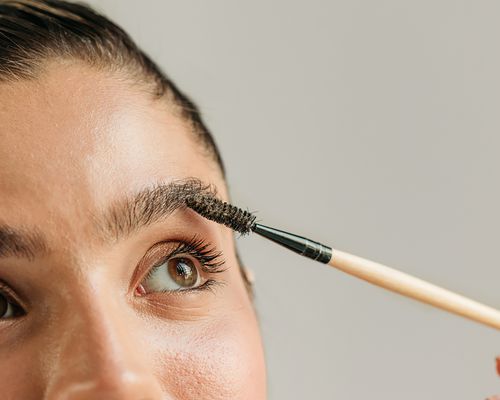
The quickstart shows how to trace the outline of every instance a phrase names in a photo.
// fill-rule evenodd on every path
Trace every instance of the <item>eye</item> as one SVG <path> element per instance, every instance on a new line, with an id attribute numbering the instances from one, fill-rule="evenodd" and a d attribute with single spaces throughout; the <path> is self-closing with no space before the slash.
<path id="1" fill-rule="evenodd" d="M 22 308 L 14 302 L 8 298 L 8 296 L 0 292 L 0 320 L 14 318 L 19 316 L 23 314 Z"/>
<path id="2" fill-rule="evenodd" d="M 164 261 L 163 263 L 153 267 L 144 280 L 141 285 L 145 292 L 155 292 L 178 291 L 192 289 L 200 285 L 201 277 L 194 260 L 186 256 L 174 256 Z"/>
<path id="3" fill-rule="evenodd" d="M 195 236 L 191 240 L 178 242 L 176 247 L 172 248 L 164 254 L 160 261 L 154 264 L 141 283 L 136 288 L 136 295 L 142 295 L 154 292 L 176 292 L 202 290 L 223 282 L 221 280 L 209 279 L 208 276 L 214 274 L 225 271 L 223 267 L 225 263 L 222 257 L 222 251 L 217 251 L 214 246 Z M 164 244 L 171 246 L 176 243 L 166 242 Z"/>

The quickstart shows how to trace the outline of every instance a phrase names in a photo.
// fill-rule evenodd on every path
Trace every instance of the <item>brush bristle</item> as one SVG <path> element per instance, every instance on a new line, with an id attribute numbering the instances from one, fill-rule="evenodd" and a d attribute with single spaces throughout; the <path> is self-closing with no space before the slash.
<path id="1" fill-rule="evenodd" d="M 194 195 L 196 196 L 191 196 L 186 199 L 186 205 L 202 216 L 208 219 L 224 225 L 242 234 L 246 234 L 250 232 L 255 225 L 256 216 L 249 212 L 227 203 L 209 195 Z"/>

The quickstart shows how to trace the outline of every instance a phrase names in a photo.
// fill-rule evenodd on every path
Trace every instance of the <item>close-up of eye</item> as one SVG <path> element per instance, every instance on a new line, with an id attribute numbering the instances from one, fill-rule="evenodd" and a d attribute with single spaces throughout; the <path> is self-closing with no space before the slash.
<path id="1" fill-rule="evenodd" d="M 190 289 L 199 286 L 200 275 L 194 261 L 186 257 L 172 257 L 161 264 L 152 268 L 143 282 L 140 286 L 146 293 L 152 292 L 175 291 Z"/>
<path id="2" fill-rule="evenodd" d="M 18 305 L 12 300 L 11 301 L 10 296 L 0 291 L 0 320 L 7 319 L 15 318 L 23 314 L 22 308 Z"/>
<path id="3" fill-rule="evenodd" d="M 136 290 L 136 295 L 142 295 L 157 292 L 176 292 L 190 290 L 201 290 L 213 285 L 221 282 L 214 279 L 209 279 L 206 275 L 222 272 L 221 268 L 224 262 L 221 257 L 221 253 L 211 246 L 201 240 L 194 238 L 187 243 L 181 242 L 172 250 L 162 257 L 162 259 L 152 267 L 139 285 Z"/>

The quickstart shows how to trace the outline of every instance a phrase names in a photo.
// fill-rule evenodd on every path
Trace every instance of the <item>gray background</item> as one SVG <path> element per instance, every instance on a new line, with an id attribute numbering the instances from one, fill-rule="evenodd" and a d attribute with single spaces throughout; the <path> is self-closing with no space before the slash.
<path id="1" fill-rule="evenodd" d="M 230 187 L 236 204 L 257 211 L 264 222 L 327 242 L 339 248 L 392 266 L 500 308 L 498 245 L 500 220 L 499 201 L 500 5 L 499 1 L 371 1 L 296 1 L 274 0 L 148 1 L 100 0 L 91 2 L 122 25 L 200 106 L 221 148 L 229 173 Z M 257 302 L 268 359 L 270 399 L 481 399 L 500 391 L 500 381 L 494 372 L 494 357 L 500 353 L 500 335 L 496 331 L 376 288 L 335 270 L 304 260 L 255 236 L 238 240 L 244 261 L 256 271 Z"/>

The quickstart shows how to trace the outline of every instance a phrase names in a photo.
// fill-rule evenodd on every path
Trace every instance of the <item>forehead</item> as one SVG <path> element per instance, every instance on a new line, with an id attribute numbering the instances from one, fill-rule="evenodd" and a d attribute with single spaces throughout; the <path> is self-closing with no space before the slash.
<path id="1" fill-rule="evenodd" d="M 208 183 L 216 184 L 224 197 L 224 184 L 215 164 L 205 156 L 202 147 L 196 143 L 186 124 L 170 112 L 164 102 L 152 99 L 148 94 L 124 79 L 80 64 L 60 64 L 50 64 L 37 80 L 0 84 L 0 195 L 2 199 L 0 206 L 0 217 L 9 216 L 18 222 L 36 223 L 41 221 L 24 221 L 29 217 L 35 219 L 52 215 L 56 219 L 74 222 L 76 216 L 95 208 L 101 208 L 122 194 L 136 191 L 148 182 L 195 176 Z"/>

